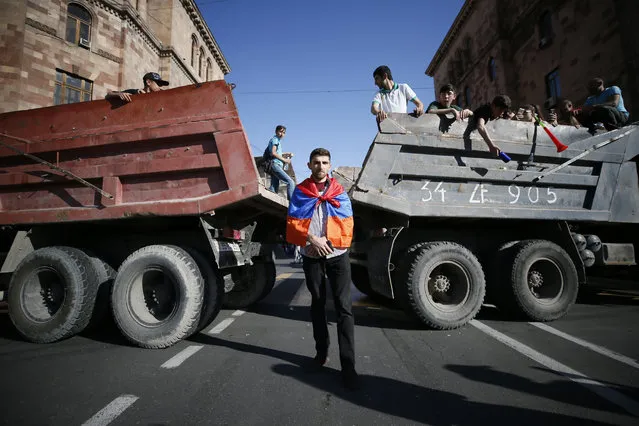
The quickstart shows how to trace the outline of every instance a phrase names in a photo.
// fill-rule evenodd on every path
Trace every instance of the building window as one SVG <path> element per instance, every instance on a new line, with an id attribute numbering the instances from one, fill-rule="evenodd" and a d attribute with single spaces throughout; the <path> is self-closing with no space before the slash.
<path id="1" fill-rule="evenodd" d="M 463 55 L 466 66 L 471 66 L 473 61 L 472 62 L 473 57 L 472 52 L 472 41 L 470 37 L 466 36 L 464 40 Z"/>
<path id="2" fill-rule="evenodd" d="M 206 74 L 206 81 L 211 81 L 212 79 L 212 63 L 210 59 L 207 59 Z"/>
<path id="3" fill-rule="evenodd" d="M 60 70 L 56 70 L 56 78 L 54 96 L 54 105 L 64 104 L 88 101 L 92 100 L 92 94 L 93 82 L 65 72 Z"/>
<path id="4" fill-rule="evenodd" d="M 86 40 L 87 44 L 90 40 L 90 31 L 92 19 L 88 10 L 83 7 L 73 3 L 69 3 L 67 11 L 66 41 L 76 44 L 80 43 L 81 39 Z"/>
<path id="5" fill-rule="evenodd" d="M 551 12 L 545 11 L 540 17 L 538 26 L 539 28 L 539 48 L 544 48 L 550 44 L 554 36 L 552 26 Z"/>
<path id="6" fill-rule="evenodd" d="M 491 82 L 496 80 L 497 75 L 496 72 L 496 61 L 492 56 L 489 60 L 488 65 L 488 72 L 489 78 Z"/>
<path id="7" fill-rule="evenodd" d="M 448 79 L 453 85 L 456 82 L 455 69 L 451 59 L 448 65 Z"/>
<path id="8" fill-rule="evenodd" d="M 464 92 L 464 97 L 466 109 L 471 107 L 471 91 L 469 87 L 467 86 L 466 85 Z"/>
<path id="9" fill-rule="evenodd" d="M 192 40 L 191 59 L 191 66 L 194 67 L 195 67 L 195 59 L 197 55 L 198 42 L 196 36 L 194 35 L 192 35 Z"/>
<path id="10" fill-rule="evenodd" d="M 561 95 L 560 84 L 560 80 L 559 73 L 558 69 L 553 70 L 553 71 L 546 75 L 545 79 L 546 89 L 547 98 L 551 99 L 551 104 L 555 104 Z"/>
<path id="11" fill-rule="evenodd" d="M 199 53 L 198 72 L 199 76 L 201 77 L 203 76 L 204 68 L 204 60 L 205 52 L 203 48 L 201 47 L 200 46 Z"/>

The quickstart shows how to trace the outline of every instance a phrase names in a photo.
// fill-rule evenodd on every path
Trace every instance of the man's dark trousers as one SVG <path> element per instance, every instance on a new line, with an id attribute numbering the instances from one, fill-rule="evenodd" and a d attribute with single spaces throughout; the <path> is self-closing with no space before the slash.
<path id="1" fill-rule="evenodd" d="M 312 296 L 311 314 L 317 353 L 320 357 L 326 356 L 329 345 L 329 337 L 325 307 L 326 303 L 326 278 L 328 278 L 334 298 L 335 309 L 337 314 L 337 325 L 340 359 L 342 371 L 354 369 L 355 365 L 354 352 L 354 318 L 352 313 L 350 264 L 348 252 L 333 258 L 311 258 L 303 255 L 303 268 L 306 280 L 306 284 Z"/>
<path id="2" fill-rule="evenodd" d="M 605 105 L 596 105 L 590 114 L 589 119 L 592 124 L 602 122 L 607 130 L 613 130 L 623 126 L 627 120 L 626 116 L 619 111 L 616 107 Z M 587 127 L 591 127 L 588 124 Z"/>

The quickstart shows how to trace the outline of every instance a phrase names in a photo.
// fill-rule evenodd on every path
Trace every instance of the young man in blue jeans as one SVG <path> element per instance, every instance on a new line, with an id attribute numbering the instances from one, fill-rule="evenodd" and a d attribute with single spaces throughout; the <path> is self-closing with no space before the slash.
<path id="1" fill-rule="evenodd" d="M 290 200 L 295 187 L 295 183 L 289 175 L 284 170 L 284 164 L 289 164 L 291 161 L 292 153 L 283 153 L 281 147 L 281 141 L 286 133 L 286 127 L 282 125 L 278 125 L 275 130 L 275 136 L 272 137 L 269 142 L 268 149 L 273 157 L 271 175 L 271 185 L 269 190 L 278 194 L 279 188 L 280 180 L 285 182 L 287 185 L 287 191 L 288 199 Z"/>

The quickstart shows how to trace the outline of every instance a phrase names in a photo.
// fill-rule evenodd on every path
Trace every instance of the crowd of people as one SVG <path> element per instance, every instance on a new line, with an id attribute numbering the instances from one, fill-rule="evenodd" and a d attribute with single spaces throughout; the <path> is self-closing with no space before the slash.
<path id="1" fill-rule="evenodd" d="M 628 123 L 629 113 L 624 104 L 621 89 L 617 86 L 605 87 L 604 82 L 601 78 L 593 78 L 587 85 L 589 95 L 582 107 L 575 107 L 571 100 L 561 100 L 558 107 L 550 108 L 547 121 L 539 105 L 531 104 L 522 105 L 516 112 L 512 111 L 512 103 L 510 97 L 504 94 L 495 96 L 491 102 L 480 106 L 474 110 L 464 109 L 455 103 L 457 94 L 452 84 L 445 84 L 440 88 L 438 99 L 430 103 L 425 111 L 421 102 L 413 90 L 406 84 L 399 84 L 394 81 L 390 69 L 386 66 L 380 66 L 373 73 L 375 83 L 379 89 L 372 102 L 371 111 L 380 123 L 391 112 L 407 113 L 407 102 L 413 102 L 416 106 L 413 114 L 418 117 L 424 113 L 435 114 L 442 116 L 453 116 L 455 120 L 462 121 L 468 119 L 472 130 L 476 129 L 494 155 L 499 156 L 502 151 L 493 142 L 485 127 L 486 122 L 498 119 L 505 119 L 527 122 L 546 121 L 554 126 L 560 124 L 584 127 L 593 134 L 598 130 L 614 130 Z"/>

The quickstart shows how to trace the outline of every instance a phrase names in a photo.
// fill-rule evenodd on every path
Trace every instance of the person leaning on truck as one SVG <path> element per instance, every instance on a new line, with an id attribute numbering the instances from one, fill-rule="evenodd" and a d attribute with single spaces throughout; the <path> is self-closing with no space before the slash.
<path id="1" fill-rule="evenodd" d="M 475 127 L 484 140 L 492 154 L 498 156 L 501 152 L 498 146 L 493 143 L 485 127 L 486 122 L 502 117 L 511 108 L 511 99 L 506 95 L 498 95 L 489 103 L 482 105 L 473 112 L 473 122 L 469 124 Z"/>
<path id="2" fill-rule="evenodd" d="M 376 116 L 378 122 L 382 121 L 387 117 L 387 113 L 407 113 L 407 104 L 409 100 L 417 106 L 413 113 L 417 116 L 423 115 L 424 109 L 424 105 L 417 97 L 415 93 L 408 84 L 399 84 L 394 82 L 391 71 L 388 66 L 383 65 L 376 68 L 373 74 L 375 85 L 380 89 L 375 95 L 371 107 L 371 113 Z"/>
<path id="3" fill-rule="evenodd" d="M 337 318 L 338 341 L 342 375 L 345 386 L 350 389 L 356 389 L 358 385 L 358 376 L 355 369 L 354 340 L 354 319 L 352 311 L 350 262 L 348 252 L 353 236 L 353 214 L 350 199 L 338 181 L 328 177 L 331 164 L 331 156 L 329 151 L 323 148 L 317 148 L 310 153 L 308 167 L 311 171 L 311 177 L 298 184 L 290 201 L 287 219 L 286 240 L 291 243 L 301 247 L 302 261 L 307 287 L 311 295 L 311 314 L 316 353 L 309 366 L 311 370 L 318 371 L 328 362 L 329 336 L 325 309 L 326 301 L 326 282 L 327 278 L 331 287 Z"/>
<path id="4" fill-rule="evenodd" d="M 431 102 L 427 108 L 426 112 L 432 114 L 447 114 L 452 113 L 455 117 L 456 120 L 463 120 L 473 115 L 472 111 L 467 109 L 463 109 L 457 105 L 453 104 L 456 98 L 456 93 L 452 84 L 445 84 L 440 89 L 438 99 L 440 100 Z"/>
<path id="5" fill-rule="evenodd" d="M 290 164 L 293 154 L 289 152 L 282 152 L 281 141 L 284 137 L 286 133 L 286 127 L 282 125 L 278 125 L 275 130 L 275 134 L 269 141 L 267 151 L 271 153 L 272 161 L 272 166 L 270 171 L 271 177 L 271 185 L 269 190 L 278 194 L 280 181 L 284 181 L 287 186 L 287 196 L 290 201 L 295 187 L 295 183 L 291 177 L 284 171 L 284 164 Z"/>
<path id="6" fill-rule="evenodd" d="M 143 76 L 144 89 L 129 89 L 122 91 L 109 91 L 104 99 L 120 99 L 126 102 L 131 102 L 132 100 L 131 95 L 154 92 L 161 91 L 163 86 L 168 86 L 169 82 L 161 78 L 160 74 L 153 72 L 149 72 Z"/>

